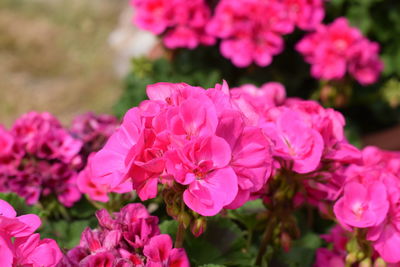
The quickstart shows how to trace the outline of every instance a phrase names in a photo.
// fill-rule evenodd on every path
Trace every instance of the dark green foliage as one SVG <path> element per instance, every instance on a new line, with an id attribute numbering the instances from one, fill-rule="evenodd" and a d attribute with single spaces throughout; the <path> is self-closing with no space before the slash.
<path id="1" fill-rule="evenodd" d="M 184 243 L 184 247 L 193 266 L 247 266 L 251 266 L 255 257 L 246 248 L 246 241 L 244 237 L 244 231 L 241 229 L 233 222 L 227 218 L 216 216 L 208 219 L 206 232 L 201 235 L 200 238 L 196 238 L 187 230 Z M 161 232 L 169 234 L 174 238 L 178 224 L 174 221 L 164 221 L 160 226 Z"/>

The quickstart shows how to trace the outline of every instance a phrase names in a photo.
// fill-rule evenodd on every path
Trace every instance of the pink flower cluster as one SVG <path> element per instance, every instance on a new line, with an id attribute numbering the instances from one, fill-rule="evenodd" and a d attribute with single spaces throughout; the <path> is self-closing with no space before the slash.
<path id="1" fill-rule="evenodd" d="M 361 84 L 366 85 L 374 83 L 378 78 L 383 69 L 383 64 L 379 57 L 379 45 L 366 39 L 357 28 L 350 27 L 346 18 L 339 18 L 329 25 L 319 25 L 314 32 L 309 34 L 297 44 L 296 49 L 304 56 L 306 61 L 311 64 L 311 73 L 315 78 L 329 80 L 335 80 L 344 78 L 347 73 L 351 75 Z"/>
<path id="2" fill-rule="evenodd" d="M 347 142 L 344 135 L 344 129 L 345 121 L 342 115 L 338 112 L 332 109 L 326 109 L 314 101 L 303 100 L 295 98 L 286 98 L 283 86 L 277 83 L 267 83 L 259 89 L 251 85 L 246 85 L 239 88 L 235 88 L 231 92 L 233 102 L 239 107 L 250 124 L 260 126 L 272 142 L 272 149 L 275 160 L 274 166 L 276 169 L 283 168 L 289 169 L 300 174 L 308 174 L 320 170 L 324 163 L 330 161 L 348 161 L 357 160 L 360 156 L 358 150 Z"/>
<path id="3" fill-rule="evenodd" d="M 96 215 L 100 225 L 98 229 L 92 230 L 88 228 L 82 233 L 80 244 L 68 252 L 57 267 L 73 267 L 77 266 L 94 267 L 102 266 L 125 267 L 137 266 L 156 267 L 166 266 L 185 267 L 189 267 L 189 262 L 185 250 L 181 248 L 173 248 L 172 240 L 170 236 L 165 234 L 161 234 L 158 225 L 158 218 L 154 216 L 150 216 L 145 207 L 141 204 L 129 204 L 112 216 L 105 210 L 97 211 Z"/>
<path id="4" fill-rule="evenodd" d="M 150 99 L 141 103 L 139 107 L 128 111 L 120 128 L 113 134 L 104 147 L 91 160 L 92 181 L 107 184 L 111 189 L 130 181 L 142 201 L 157 196 L 159 182 L 168 187 L 175 183 L 184 187 L 183 200 L 188 207 L 205 216 L 213 216 L 227 206 L 239 206 L 248 200 L 250 193 L 258 191 L 265 183 L 271 172 L 271 154 L 268 140 L 259 127 L 251 126 L 246 123 L 242 114 L 231 102 L 227 85 L 207 90 L 185 84 L 159 83 L 148 87 L 147 92 Z"/>
<path id="5" fill-rule="evenodd" d="M 213 45 L 217 37 L 221 39 L 221 52 L 224 57 L 229 58 L 237 67 L 246 67 L 254 62 L 260 66 L 266 66 L 270 64 L 273 56 L 279 54 L 283 49 L 283 35 L 293 32 L 295 26 L 305 30 L 312 30 L 321 23 L 324 16 L 323 0 L 220 0 L 215 9 L 215 14 L 211 17 L 212 10 L 206 0 L 132 0 L 132 4 L 136 10 L 135 23 L 139 27 L 157 34 L 163 34 L 163 41 L 168 48 L 186 47 L 192 49 L 200 44 Z"/>
<path id="6" fill-rule="evenodd" d="M 0 261 L 2 267 L 28 266 L 33 267 L 55 267 L 62 257 L 62 254 L 58 246 L 54 240 L 48 239 L 40 240 L 40 235 L 33 232 L 40 226 L 41 222 L 39 217 L 33 214 L 24 215 L 20 216 L 16 216 L 16 212 L 13 207 L 3 200 L 0 200 Z"/>
<path id="7" fill-rule="evenodd" d="M 343 193 L 334 206 L 334 212 L 339 222 L 345 227 L 350 230 L 359 228 L 366 231 L 366 239 L 370 241 L 373 247 L 386 262 L 391 263 L 400 263 L 400 255 L 399 251 L 400 237 L 400 153 L 384 151 L 374 147 L 367 147 L 362 152 L 363 160 L 361 164 L 353 164 L 345 170 L 346 179 L 343 188 Z"/>
<path id="8" fill-rule="evenodd" d="M 196 47 L 200 44 L 211 45 L 215 43 L 215 38 L 205 33 L 205 28 L 210 18 L 212 12 L 204 0 L 132 0 L 131 3 L 135 8 L 136 14 L 134 22 L 139 27 L 157 34 L 164 34 L 163 40 L 165 45 L 169 48 L 175 48 L 184 47 L 192 49 Z"/>
<path id="9" fill-rule="evenodd" d="M 331 229 L 330 233 L 322 236 L 324 240 L 332 245 L 332 249 L 325 248 L 321 248 L 317 249 L 316 253 L 316 257 L 314 267 L 345 267 L 345 259 L 347 254 L 346 249 L 347 242 L 349 241 L 349 235 L 344 229 L 337 225 Z"/>
<path id="10" fill-rule="evenodd" d="M 57 119 L 48 113 L 41 113 L 31 112 L 22 116 L 15 122 L 10 131 L 0 128 L 0 142 L 2 145 L 0 148 L 0 191 L 5 192 L 14 192 L 26 199 L 28 204 L 34 204 L 39 201 L 40 197 L 47 196 L 51 194 L 56 195 L 59 201 L 66 206 L 70 206 L 79 199 L 81 195 L 76 185 L 76 181 L 77 171 L 81 164 L 82 160 L 79 153 L 82 146 L 82 142 L 72 137 L 67 130 L 63 128 Z"/>
<path id="11" fill-rule="evenodd" d="M 94 151 L 89 157 L 86 167 L 79 173 L 77 180 L 77 185 L 79 189 L 83 194 L 87 194 L 92 200 L 103 202 L 108 202 L 109 198 L 108 194 L 112 192 L 121 194 L 129 192 L 133 190 L 132 186 L 132 182 L 129 180 L 121 183 L 121 179 L 120 176 L 123 175 L 117 171 L 119 170 L 110 170 L 110 173 L 106 173 L 106 169 L 108 165 L 102 166 L 97 164 L 106 164 L 106 162 L 98 162 L 94 159 L 96 154 Z M 113 168 L 115 166 L 110 166 Z"/>
<path id="12" fill-rule="evenodd" d="M 119 124 L 118 120 L 114 117 L 109 115 L 96 115 L 92 113 L 77 116 L 74 120 L 70 130 L 63 128 L 58 120 L 49 113 L 30 112 L 22 116 L 15 122 L 10 131 L 0 126 L 0 192 L 14 192 L 26 199 L 28 204 L 36 204 L 40 198 L 53 194 L 58 197 L 59 202 L 66 206 L 71 206 L 80 198 L 81 194 L 77 187 L 77 178 L 78 172 L 86 163 L 89 154 L 100 149 Z"/>
<path id="13" fill-rule="evenodd" d="M 224 208 L 238 208 L 263 189 L 271 173 L 276 173 L 282 168 L 304 175 L 321 175 L 322 170 L 334 162 L 338 164 L 356 162 L 360 156 L 359 151 L 348 143 L 343 134 L 344 120 L 341 114 L 331 109 L 325 109 L 315 102 L 296 99 L 286 99 L 284 87 L 277 83 L 268 83 L 259 89 L 250 85 L 230 90 L 226 84 L 216 86 L 207 90 L 185 84 L 160 83 L 148 86 L 147 93 L 150 99 L 141 103 L 139 107 L 130 109 L 125 116 L 122 125 L 110 138 L 103 149 L 91 158 L 89 165 L 91 169 L 82 176 L 82 190 L 95 200 L 106 201 L 108 192 L 127 192 L 131 185 L 143 201 L 157 196 L 159 182 L 167 189 L 177 183 L 183 190 L 183 200 L 187 207 L 204 216 L 212 216 L 218 213 Z M 305 182 L 316 202 L 325 198 L 335 199 L 342 183 L 325 174 L 326 178 L 323 183 L 311 183 Z"/>
<path id="14" fill-rule="evenodd" d="M 326 109 L 314 101 L 303 100 L 295 98 L 286 98 L 283 86 L 278 83 L 266 83 L 260 89 L 252 85 L 247 85 L 231 90 L 232 101 L 243 113 L 250 124 L 260 127 L 271 142 L 271 146 L 274 159 L 273 167 L 273 174 L 278 176 L 281 171 L 289 171 L 300 177 L 307 177 L 307 179 L 300 179 L 302 188 L 293 199 L 295 207 L 305 202 L 319 207 L 322 212 L 326 213 L 328 208 L 332 201 L 336 200 L 344 181 L 343 168 L 349 164 L 359 162 L 361 155 L 360 150 L 349 144 L 344 135 L 345 120 L 343 116 L 338 112 L 330 108 Z M 264 194 L 265 188 L 258 193 Z M 268 203 L 269 197 L 263 198 Z"/>
<path id="15" fill-rule="evenodd" d="M 282 52 L 284 47 L 283 35 L 293 32 L 295 26 L 305 30 L 311 30 L 321 23 L 324 16 L 323 0 L 317 0 L 237 0 L 233 1 L 229 0 L 221 0 L 216 8 L 214 15 L 207 27 L 207 32 L 211 35 L 221 38 L 221 42 L 220 51 L 223 56 L 230 59 L 236 67 L 246 67 L 254 62 L 260 66 L 268 66 L 272 61 L 273 56 Z"/>
<path id="16" fill-rule="evenodd" d="M 117 118 L 111 115 L 103 114 L 99 115 L 89 112 L 84 114 L 76 116 L 73 121 L 70 130 L 71 134 L 76 138 L 83 142 L 83 147 L 81 151 L 81 154 L 85 160 L 91 152 L 95 152 L 101 149 L 104 145 L 108 138 L 109 138 L 119 125 L 119 122 Z"/>

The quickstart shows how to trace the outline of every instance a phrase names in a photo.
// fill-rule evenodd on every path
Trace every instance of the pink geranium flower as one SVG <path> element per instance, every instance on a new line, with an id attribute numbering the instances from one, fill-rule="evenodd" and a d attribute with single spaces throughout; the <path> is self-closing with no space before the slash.
<path id="1" fill-rule="evenodd" d="M 126 113 L 122 124 L 109 139 L 103 148 L 93 156 L 90 160 L 89 166 L 90 170 L 86 170 L 81 174 L 80 181 L 81 188 L 86 192 L 100 189 L 98 200 L 104 201 L 106 199 L 104 195 L 105 191 L 111 191 L 115 190 L 120 191 L 126 191 L 130 183 L 125 181 L 129 178 L 126 175 L 130 164 L 125 160 L 129 152 L 136 144 L 139 138 L 140 133 L 142 130 L 142 123 L 139 114 L 139 109 L 133 108 Z M 95 185 L 91 186 L 86 173 L 90 171 L 92 179 L 96 180 Z"/>
<path id="2" fill-rule="evenodd" d="M 79 190 L 83 193 L 87 194 L 91 199 L 102 202 L 106 202 L 109 200 L 108 193 L 114 192 L 117 193 L 126 193 L 132 191 L 132 184 L 130 180 L 120 183 L 120 176 L 116 176 L 115 173 L 110 174 L 103 177 L 97 177 L 93 175 L 92 166 L 92 162 L 95 154 L 91 154 L 89 157 L 88 163 L 84 170 L 82 170 L 77 178 L 77 183 Z"/>
<path id="3" fill-rule="evenodd" d="M 182 249 L 173 248 L 172 243 L 171 237 L 169 235 L 161 234 L 150 239 L 149 243 L 145 246 L 143 251 L 144 255 L 146 255 L 149 260 L 145 266 L 152 267 L 170 266 L 183 267 L 189 267 L 190 265 L 186 255 L 185 251 Z"/>
<path id="4" fill-rule="evenodd" d="M 342 255 L 334 251 L 324 248 L 318 248 L 316 252 L 316 260 L 313 266 L 316 267 L 344 267 L 345 265 L 345 259 L 344 255 Z"/>
<path id="5" fill-rule="evenodd" d="M 324 147 L 324 143 L 320 134 L 315 130 L 306 125 L 307 124 L 297 112 L 287 109 L 283 109 L 281 114 L 278 117 L 276 123 L 265 123 L 263 126 L 265 134 L 269 135 L 274 143 L 274 154 L 279 157 L 289 160 L 293 163 L 292 169 L 296 172 L 301 173 L 306 173 L 314 171 L 319 165 Z"/>
<path id="6" fill-rule="evenodd" d="M 3 157 L 7 156 L 11 153 L 14 142 L 14 138 L 13 137 L 4 127 L 0 125 L 0 159 Z"/>
<path id="7" fill-rule="evenodd" d="M 185 267 L 189 266 L 189 262 L 185 250 L 181 248 L 173 248 L 171 238 L 167 235 L 161 234 L 158 225 L 158 218 L 150 215 L 144 206 L 138 203 L 132 203 L 124 207 L 118 212 L 110 214 L 104 209 L 96 212 L 96 216 L 99 222 L 99 228 L 92 230 L 87 227 L 82 234 L 80 244 L 76 247 L 67 252 L 58 267 L 71 267 L 78 266 L 95 267 L 102 266 L 106 267 L 159 266 L 180 266 Z"/>
<path id="8" fill-rule="evenodd" d="M 35 204 L 42 198 L 52 195 L 56 196 L 59 202 L 66 206 L 71 206 L 82 197 L 76 185 L 77 171 L 81 168 L 82 160 L 80 153 L 83 145 L 82 141 L 75 138 L 67 131 L 55 117 L 48 113 L 29 112 L 17 119 L 9 133 L 7 140 L 8 146 L 5 148 L 4 134 L 0 131 L 0 143 L 4 143 L 4 149 L 8 150 L 8 156 L 3 156 L 0 148 L 0 162 L 1 174 L 3 178 L 2 185 L 0 189 L 3 192 L 13 192 L 24 198 L 28 204 Z M 12 138 L 12 143 L 11 143 L 10 134 Z"/>
<path id="9" fill-rule="evenodd" d="M 19 266 L 46 267 L 52 267 L 56 266 L 62 257 L 61 251 L 55 241 L 50 239 L 46 239 L 40 240 L 39 234 L 35 234 L 33 233 L 41 224 L 39 217 L 33 214 L 22 215 L 17 217 L 14 208 L 5 201 L 0 199 L 0 257 L 2 266 L 6 267 Z"/>
<path id="10" fill-rule="evenodd" d="M 387 193 L 385 185 L 382 183 L 377 182 L 369 185 L 365 185 L 355 182 L 350 182 L 344 186 L 344 196 L 338 200 L 334 207 L 335 214 L 341 223 L 344 225 L 363 228 L 375 226 L 379 225 L 385 218 L 389 208 L 389 203 L 387 197 Z"/>
<path id="11" fill-rule="evenodd" d="M 224 138 L 230 146 L 232 151 L 232 158 L 230 164 L 238 177 L 238 193 L 234 201 L 225 207 L 233 209 L 239 207 L 249 200 L 250 194 L 259 191 L 264 185 L 270 176 L 272 169 L 272 154 L 269 141 L 260 128 L 256 127 L 246 126 L 240 112 L 234 111 L 223 113 L 217 129 L 217 135 Z"/>
<path id="12" fill-rule="evenodd" d="M 285 0 L 284 2 L 289 17 L 300 29 L 305 30 L 312 30 L 319 26 L 323 19 L 325 14 L 324 5 L 324 0 Z"/>
<path id="13" fill-rule="evenodd" d="M 379 78 L 380 73 L 384 70 L 384 66 L 383 62 L 379 59 L 379 44 L 368 40 L 364 39 L 350 49 L 349 53 L 350 55 L 349 72 L 360 84 L 367 85 L 375 83 Z"/>
<path id="14" fill-rule="evenodd" d="M 31 214 L 19 216 L 17 218 L 14 208 L 5 201 L 0 199 L 0 228 L 3 235 L 16 237 L 20 237 L 29 235 L 33 233 L 41 224 L 40 218 L 37 215 Z"/>
<path id="15" fill-rule="evenodd" d="M 211 15 L 211 11 L 204 0 L 194 0 L 190 1 L 180 0 L 132 0 L 131 3 L 136 12 L 134 22 L 139 28 L 150 31 L 156 34 L 164 34 L 164 44 L 169 48 L 175 48 L 184 47 L 192 49 L 198 46 L 199 44 L 210 45 L 214 44 L 215 38 L 205 33 L 205 28 Z"/>
<path id="16" fill-rule="evenodd" d="M 379 49 L 378 44 L 371 42 L 365 38 L 357 28 L 350 27 L 346 18 L 339 18 L 329 25 L 320 25 L 315 32 L 308 35 L 297 44 L 296 48 L 305 58 L 308 63 L 312 64 L 311 73 L 315 78 L 328 80 L 337 79 L 342 79 L 348 71 L 353 77 L 361 83 L 366 85 L 373 83 L 377 80 L 383 68 L 383 64 L 378 55 Z"/>
<path id="17" fill-rule="evenodd" d="M 274 107 L 281 105 L 285 102 L 286 98 L 286 94 L 285 89 L 282 84 L 274 82 L 266 83 L 259 88 L 251 84 L 246 84 L 241 86 L 237 88 L 233 88 L 230 92 L 232 102 L 245 116 L 249 124 L 254 125 L 258 125 L 260 119 L 266 111 Z"/>
<path id="18" fill-rule="evenodd" d="M 55 241 L 51 239 L 46 239 L 40 240 L 40 234 L 33 234 L 26 237 L 20 237 L 15 239 L 14 244 L 15 250 L 14 263 L 17 266 L 25 266 L 40 267 L 44 266 L 49 267 L 55 267 L 62 258 L 62 254 L 60 249 Z"/>
<path id="19" fill-rule="evenodd" d="M 268 66 L 272 61 L 272 57 L 280 53 L 283 49 L 283 42 L 282 35 L 290 32 L 295 28 L 293 24 L 285 13 L 285 5 L 277 1 L 247 0 L 229 1 L 231 0 L 221 0 L 216 8 L 215 14 L 207 27 L 207 32 L 212 35 L 222 39 L 220 50 L 223 56 L 230 59 L 235 66 L 240 67 L 246 67 L 254 62 L 260 66 Z"/>
<path id="20" fill-rule="evenodd" d="M 229 165 L 231 157 L 231 149 L 224 139 L 215 136 L 213 137 L 200 137 L 188 143 L 181 149 L 167 153 L 167 169 L 168 173 L 174 176 L 175 181 L 181 184 L 188 186 L 183 195 L 185 203 L 188 207 L 202 215 L 207 216 L 212 216 L 216 214 L 226 205 L 230 204 L 236 196 L 238 190 L 237 185 L 237 177 L 234 171 Z"/>

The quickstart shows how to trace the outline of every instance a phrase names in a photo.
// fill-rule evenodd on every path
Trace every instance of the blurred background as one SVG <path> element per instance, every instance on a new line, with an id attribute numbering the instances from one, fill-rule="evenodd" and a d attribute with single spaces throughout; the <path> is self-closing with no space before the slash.
<path id="1" fill-rule="evenodd" d="M 58 117 L 65 123 L 69 122 L 73 116 L 89 110 L 97 112 L 110 113 L 121 92 L 121 80 L 114 68 L 116 53 L 111 47 L 109 40 L 111 32 L 118 27 L 121 12 L 128 7 L 127 1 L 116 0 L 0 0 L 0 122 L 8 126 L 20 115 L 30 110 L 49 111 Z"/>
<path id="2" fill-rule="evenodd" d="M 207 47 L 201 46 L 193 50 L 184 49 L 166 50 L 161 45 L 160 39 L 151 33 L 140 30 L 133 25 L 133 11 L 128 0 L 0 0 L 0 123 L 9 127 L 18 116 L 31 110 L 49 111 L 67 125 L 73 117 L 87 111 L 116 114 L 121 117 L 127 109 L 135 105 L 145 98 L 145 85 L 157 82 L 183 82 L 207 88 L 224 79 L 233 87 L 250 82 L 258 86 L 270 81 L 279 81 L 286 87 L 288 95 L 321 100 L 323 84 L 310 76 L 309 66 L 294 48 L 305 32 L 297 31 L 285 37 L 285 52 L 273 58 L 273 63 L 267 67 L 251 66 L 245 69 L 235 68 L 230 61 L 220 55 L 218 45 Z M 388 149 L 400 149 L 400 80 L 400 3 L 396 0 L 331 0 L 325 2 L 326 17 L 323 22 L 328 23 L 343 15 L 368 38 L 379 43 L 381 47 L 380 55 L 385 64 L 385 68 L 378 82 L 367 87 L 356 83 L 330 84 L 329 98 L 322 99 L 323 105 L 337 108 L 346 116 L 348 135 L 351 142 L 357 145 L 376 145 Z"/>

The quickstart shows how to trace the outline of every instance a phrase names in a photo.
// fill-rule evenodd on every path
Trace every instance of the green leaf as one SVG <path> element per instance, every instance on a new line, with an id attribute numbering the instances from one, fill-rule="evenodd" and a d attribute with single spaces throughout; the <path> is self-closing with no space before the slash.
<path id="1" fill-rule="evenodd" d="M 315 254 L 316 249 L 322 245 L 322 240 L 317 234 L 309 232 L 310 233 L 305 234 L 301 239 L 297 240 L 293 243 L 293 246 L 289 252 L 286 253 L 282 251 L 278 258 L 279 258 L 280 262 L 284 263 L 290 267 L 305 267 L 312 266 L 314 260 Z"/>
<path id="2" fill-rule="evenodd" d="M 246 250 L 246 242 L 243 236 L 243 231 L 233 222 L 227 218 L 217 217 L 208 218 L 207 223 L 207 229 L 200 237 L 196 238 L 187 229 L 185 236 L 184 247 L 193 266 L 207 265 L 214 266 L 249 266 L 255 256 Z M 163 221 L 159 226 L 161 233 L 168 234 L 174 238 L 178 224 L 173 220 Z"/>
<path id="3" fill-rule="evenodd" d="M 238 221 L 244 225 L 245 225 L 247 229 L 253 230 L 258 226 L 259 222 L 256 217 L 262 212 L 266 210 L 264 205 L 261 199 L 256 199 L 258 200 L 250 201 L 248 202 L 241 207 L 237 209 L 228 211 L 228 215 L 229 217 Z"/>
<path id="4" fill-rule="evenodd" d="M 72 217 L 80 219 L 87 219 L 91 217 L 95 214 L 96 210 L 93 206 L 94 205 L 90 204 L 88 200 L 84 197 L 82 197 L 79 202 L 75 203 L 73 207 L 67 210 Z"/>
<path id="5" fill-rule="evenodd" d="M 254 258 L 252 254 L 246 250 L 246 241 L 243 232 L 235 223 L 228 219 L 217 216 L 208 219 L 206 232 L 198 238 L 193 237 L 191 234 L 187 234 L 185 238 L 185 248 L 190 258 L 194 265 L 214 264 L 218 264 L 230 266 L 248 266 Z"/>
<path id="6" fill-rule="evenodd" d="M 225 265 L 211 264 L 206 264 L 204 265 L 199 266 L 201 267 L 225 267 Z"/>
<path id="7" fill-rule="evenodd" d="M 165 234 L 169 234 L 173 239 L 175 237 L 178 226 L 178 225 L 177 221 L 173 220 L 165 220 L 167 221 L 163 221 L 159 226 L 161 233 Z"/>
<path id="8" fill-rule="evenodd" d="M 69 249 L 78 245 L 80 240 L 81 234 L 86 227 L 95 228 L 98 220 L 94 217 L 89 220 L 79 220 L 69 221 L 65 220 L 47 221 L 45 223 L 45 227 L 40 228 L 40 233 L 42 238 L 50 238 L 55 239 L 62 249 L 63 248 Z"/>

